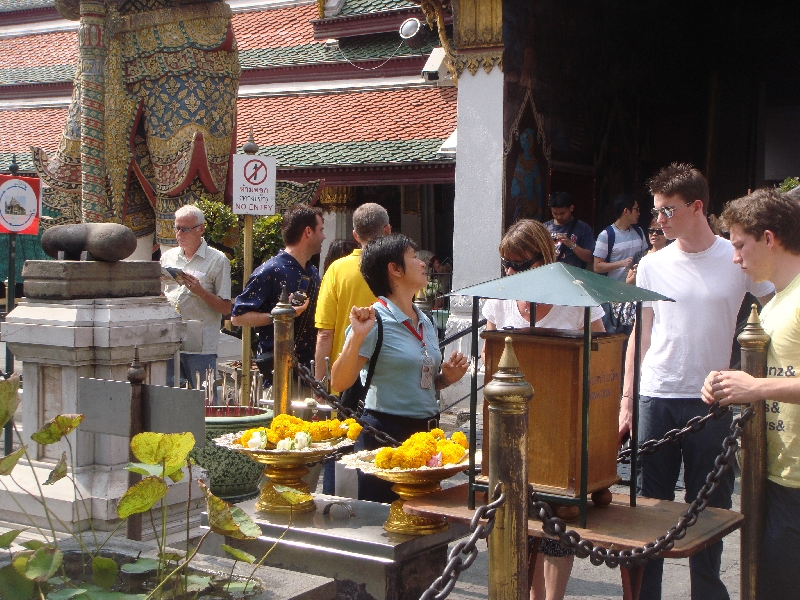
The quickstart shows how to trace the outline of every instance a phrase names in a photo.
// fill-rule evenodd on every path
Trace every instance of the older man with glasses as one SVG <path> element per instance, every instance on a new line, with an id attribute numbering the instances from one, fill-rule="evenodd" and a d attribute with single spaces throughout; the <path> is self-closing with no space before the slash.
<path id="1" fill-rule="evenodd" d="M 205 380 L 207 370 L 215 371 L 222 316 L 231 313 L 231 289 L 230 262 L 222 252 L 208 246 L 203 237 L 205 221 L 202 211 L 193 205 L 185 205 L 175 212 L 175 229 L 178 246 L 163 252 L 161 259 L 162 267 L 180 270 L 176 278 L 166 280 L 164 294 L 180 313 L 183 320 L 202 320 L 202 352 L 181 352 L 180 360 L 181 368 L 180 377 L 194 387 L 199 372 L 201 381 Z M 170 360 L 167 371 L 167 385 L 174 385 L 174 370 Z"/>
<path id="2" fill-rule="evenodd" d="M 733 262 L 734 250 L 730 242 L 713 234 L 706 217 L 709 194 L 707 181 L 699 171 L 690 165 L 675 163 L 663 169 L 647 182 L 654 201 L 653 217 L 666 238 L 676 240 L 670 246 L 642 258 L 637 271 L 637 285 L 664 295 L 676 301 L 645 303 L 642 314 L 639 440 L 661 439 L 667 431 L 683 427 L 691 418 L 708 413 L 700 391 L 708 372 L 728 369 L 737 314 L 746 292 L 751 292 L 763 302 L 775 291 L 770 282 L 755 283 Z M 686 502 L 694 502 L 708 475 L 715 468 L 714 461 L 730 428 L 731 414 L 720 419 L 710 421 L 703 430 L 687 436 L 682 444 L 668 446 L 649 456 L 641 456 L 641 492 L 643 496 L 671 501 L 675 499 L 675 487 L 682 465 Z M 719 541 L 690 558 L 691 599 L 696 600 L 729 600 L 728 591 L 719 577 L 723 542 Z M 629 343 L 627 352 L 620 418 L 620 440 L 631 427 L 635 343 Z M 640 597 L 644 600 L 660 599 L 663 559 L 654 559 L 645 566 Z M 709 506 L 730 509 L 734 479 L 733 470 L 727 470 L 709 501 Z"/>

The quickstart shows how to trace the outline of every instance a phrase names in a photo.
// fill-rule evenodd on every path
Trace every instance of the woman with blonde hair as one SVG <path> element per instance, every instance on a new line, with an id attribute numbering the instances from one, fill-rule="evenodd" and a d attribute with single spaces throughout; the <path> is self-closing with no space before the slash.
<path id="1" fill-rule="evenodd" d="M 549 231 L 536 220 L 518 220 L 508 230 L 502 240 L 499 248 L 501 260 L 506 275 L 510 275 L 555 262 L 556 256 L 554 243 Z M 570 550 L 564 550 L 556 540 L 542 539 L 539 544 L 534 570 L 530 593 L 531 600 L 560 600 L 564 598 L 574 559 L 574 553 Z M 483 314 L 487 321 L 486 330 L 531 327 L 531 303 L 523 301 L 490 299 L 484 303 Z M 536 327 L 566 330 L 582 330 L 584 326 L 584 308 L 536 303 L 534 321 Z M 604 310 L 599 305 L 591 310 L 591 329 L 595 332 L 604 332 L 602 321 Z M 531 537 L 528 542 L 533 543 L 538 539 Z"/>

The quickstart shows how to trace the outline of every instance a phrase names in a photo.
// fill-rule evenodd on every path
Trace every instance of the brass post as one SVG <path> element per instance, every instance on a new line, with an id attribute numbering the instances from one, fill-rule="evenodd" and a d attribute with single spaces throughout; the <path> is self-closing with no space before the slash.
<path id="1" fill-rule="evenodd" d="M 251 388 L 251 345 L 253 328 L 249 327 L 242 327 L 242 379 L 240 404 L 245 405 L 249 402 Z M 247 214 L 244 218 L 243 247 L 243 273 L 242 284 L 246 284 L 253 270 L 253 215 Z M 248 141 L 242 146 L 242 150 L 249 155 L 255 155 L 260 147 L 254 142 L 252 124 L 251 126 Z"/>
<path id="2" fill-rule="evenodd" d="M 294 325 L 295 311 L 289 302 L 287 289 L 284 285 L 279 301 L 271 312 L 274 325 L 274 370 L 273 383 L 274 415 L 285 414 L 290 414 L 290 397 L 289 390 L 291 383 L 291 379 L 294 345 Z"/>
<path id="3" fill-rule="evenodd" d="M 766 460 L 767 456 L 766 437 L 765 402 L 757 401 L 752 404 L 754 415 L 743 431 L 741 446 L 741 511 L 745 518 L 741 533 L 740 560 L 740 600 L 756 600 L 758 585 L 758 563 L 765 518 L 764 512 L 766 477 Z M 753 303 L 747 325 L 738 338 L 741 348 L 741 369 L 753 376 L 762 378 L 767 376 L 767 349 L 771 339 L 762 328 L 756 305 Z"/>
<path id="4" fill-rule="evenodd" d="M 497 511 L 494 529 L 488 540 L 489 564 L 488 596 L 493 600 L 525 600 L 528 596 L 527 568 L 528 478 L 528 460 L 527 433 L 529 404 L 534 394 L 533 387 L 523 378 L 513 347 L 512 339 L 506 336 L 504 351 L 492 380 L 485 386 L 484 394 L 489 406 L 489 486 L 490 494 L 500 482 L 506 498 L 504 505 Z"/>

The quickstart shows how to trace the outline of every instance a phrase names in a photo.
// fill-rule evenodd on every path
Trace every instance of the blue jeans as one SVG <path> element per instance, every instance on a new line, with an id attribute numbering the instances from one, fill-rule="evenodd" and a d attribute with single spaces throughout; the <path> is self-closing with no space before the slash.
<path id="1" fill-rule="evenodd" d="M 685 502 L 689 503 L 695 500 L 708 475 L 714 468 L 714 460 L 722 450 L 722 441 L 730 432 L 733 414 L 729 413 L 719 420 L 710 420 L 702 431 L 688 434 L 679 444 L 666 445 L 652 455 L 641 456 L 640 492 L 642 496 L 671 501 L 675 500 L 675 489 L 682 462 L 684 468 Z M 682 399 L 647 397 L 641 396 L 639 412 L 639 439 L 641 443 L 649 439 L 661 439 L 668 430 L 684 427 L 691 418 L 708 414 L 709 407 L 702 400 L 693 398 Z M 689 558 L 692 600 L 729 600 L 729 595 L 719 576 L 723 542 L 719 541 Z M 663 559 L 654 559 L 645 564 L 640 600 L 660 600 L 663 568 Z M 732 464 L 720 480 L 718 487 L 709 500 L 709 506 L 730 509 L 734 480 Z"/>
<path id="2" fill-rule="evenodd" d="M 216 374 L 216 368 L 217 354 L 186 353 L 180 352 L 180 383 L 188 382 L 190 387 L 194 389 L 196 385 L 196 374 L 200 373 L 201 386 L 205 380 L 206 369 L 212 369 Z M 166 385 L 170 387 L 174 387 L 174 361 L 168 359 L 166 374 Z M 217 402 L 217 394 L 215 385 L 214 393 L 215 403 Z"/>
<path id="3" fill-rule="evenodd" d="M 785 487 L 767 479 L 765 508 L 766 517 L 759 564 L 759 598 L 774 600 L 796 600 L 800 589 L 800 571 L 797 567 L 800 563 L 800 489 Z"/>

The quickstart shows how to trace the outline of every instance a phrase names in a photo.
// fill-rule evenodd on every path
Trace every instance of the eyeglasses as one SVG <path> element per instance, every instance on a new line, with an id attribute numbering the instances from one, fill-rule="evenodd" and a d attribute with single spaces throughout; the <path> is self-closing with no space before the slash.
<path id="1" fill-rule="evenodd" d="M 174 229 L 177 232 L 181 232 L 186 233 L 190 232 L 195 229 L 200 227 L 204 224 L 199 224 L 192 227 L 183 227 L 175 226 Z"/>
<path id="2" fill-rule="evenodd" d="M 501 257 L 501 261 L 503 268 L 510 268 L 518 272 L 524 271 L 529 269 L 538 261 L 542 259 L 538 258 L 535 258 L 528 261 L 511 261 Z"/>
<path id="3" fill-rule="evenodd" d="M 664 233 L 662 229 L 658 228 L 649 228 L 647 232 L 651 235 L 655 234 L 656 235 L 664 235 Z"/>
<path id="4" fill-rule="evenodd" d="M 672 218 L 677 207 L 673 206 L 666 206 L 664 207 L 651 209 L 651 213 L 654 219 L 658 218 L 659 214 L 663 214 L 668 220 Z M 695 203 L 692 201 L 690 202 L 686 202 L 683 206 L 688 206 Z"/>

